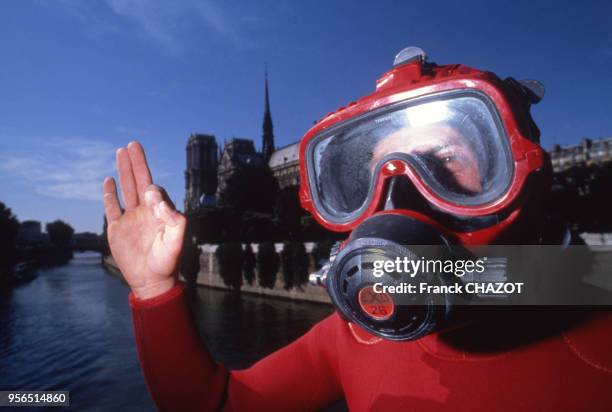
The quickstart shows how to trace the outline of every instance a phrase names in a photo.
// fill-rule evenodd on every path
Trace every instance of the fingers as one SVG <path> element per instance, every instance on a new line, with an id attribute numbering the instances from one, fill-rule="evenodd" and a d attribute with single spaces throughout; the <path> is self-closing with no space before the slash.
<path id="1" fill-rule="evenodd" d="M 116 153 L 116 160 L 119 179 L 121 187 L 121 191 L 126 210 L 135 209 L 138 205 L 138 197 L 136 184 L 128 151 L 126 148 L 119 148 Z"/>
<path id="2" fill-rule="evenodd" d="M 144 203 L 144 194 L 146 190 L 152 183 L 152 179 L 149 167 L 148 166 L 144 150 L 142 146 L 139 142 L 133 141 L 128 144 L 127 148 L 131 164 L 137 192 L 140 203 Z"/>
<path id="3" fill-rule="evenodd" d="M 103 198 L 105 214 L 108 224 L 120 218 L 122 214 L 119 201 L 117 197 L 116 185 L 114 179 L 111 177 L 107 177 L 103 183 Z"/>

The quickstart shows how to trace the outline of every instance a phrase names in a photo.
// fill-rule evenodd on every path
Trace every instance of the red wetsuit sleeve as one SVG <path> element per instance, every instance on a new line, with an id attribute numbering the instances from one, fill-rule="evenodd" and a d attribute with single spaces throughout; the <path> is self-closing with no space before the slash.
<path id="1" fill-rule="evenodd" d="M 336 325 L 338 320 L 332 315 L 315 326 L 307 333 L 294 342 L 261 360 L 248 369 L 232 372 L 229 379 L 226 411 L 312 411 L 317 410 L 343 397 L 342 387 L 340 383 L 336 345 Z"/>
<path id="2" fill-rule="evenodd" d="M 211 411 L 219 410 L 223 400 L 227 379 L 227 373 L 223 367 L 216 364 L 210 355 L 199 341 L 197 333 L 190 319 L 190 314 L 183 295 L 182 286 L 176 286 L 169 291 L 152 299 L 138 300 L 130 293 L 130 301 L 134 325 L 135 337 L 140 361 L 145 380 L 154 401 L 161 411 L 186 411 L 190 410 Z"/>
<path id="3" fill-rule="evenodd" d="M 181 287 L 177 286 L 164 294 L 152 299 L 140 300 L 130 296 L 138 354 L 147 385 L 159 410 L 237 411 L 248 410 L 316 410 L 342 397 L 335 353 L 335 330 L 331 317 L 317 325 L 298 340 L 265 358 L 248 369 L 230 372 L 214 361 L 200 340 L 194 327 Z"/>

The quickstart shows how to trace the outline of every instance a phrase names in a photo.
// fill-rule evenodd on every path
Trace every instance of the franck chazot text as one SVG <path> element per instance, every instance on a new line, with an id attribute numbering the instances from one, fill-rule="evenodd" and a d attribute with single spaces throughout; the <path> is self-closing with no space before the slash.
<path id="1" fill-rule="evenodd" d="M 384 285 L 381 283 L 375 283 L 372 290 L 376 293 L 401 294 L 461 294 L 465 293 L 472 294 L 501 294 L 506 295 L 515 293 L 519 294 L 523 292 L 524 282 L 469 282 L 464 284 L 456 283 L 449 285 L 434 285 L 422 281 L 418 285 L 413 283 L 402 283 L 395 285 Z"/>

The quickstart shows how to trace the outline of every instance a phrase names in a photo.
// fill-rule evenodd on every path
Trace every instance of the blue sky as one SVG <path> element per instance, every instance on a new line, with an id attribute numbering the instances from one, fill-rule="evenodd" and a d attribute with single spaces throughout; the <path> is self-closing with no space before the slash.
<path id="1" fill-rule="evenodd" d="M 113 173 L 115 148 L 136 138 L 142 142 L 147 150 L 155 180 L 166 187 L 177 204 L 182 204 L 184 192 L 185 145 L 190 132 L 214 133 L 220 142 L 233 136 L 254 138 L 260 146 L 263 103 L 264 64 L 268 64 L 272 111 L 277 147 L 298 140 L 317 118 L 372 90 L 377 77 L 391 66 L 394 54 L 407 45 L 419 45 L 437 63 L 462 63 L 506 76 L 541 79 L 548 91 L 545 100 L 533 109 L 546 146 L 575 143 L 583 136 L 597 137 L 612 136 L 612 7 L 609 2 L 435 1 L 344 1 L 250 1 L 78 0 L 48 1 L 10 0 L 0 3 L 0 200 L 12 208 L 20 220 L 34 219 L 46 222 L 59 218 L 68 221 L 79 231 L 101 231 L 100 183 L 105 175 Z"/>

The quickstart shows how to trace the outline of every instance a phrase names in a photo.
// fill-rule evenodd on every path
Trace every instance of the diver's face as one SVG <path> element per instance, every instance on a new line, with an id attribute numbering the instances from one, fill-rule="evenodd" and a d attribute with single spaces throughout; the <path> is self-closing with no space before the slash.
<path id="1" fill-rule="evenodd" d="M 425 126 L 400 129 L 380 141 L 374 148 L 370 168 L 372 172 L 381 159 L 390 153 L 403 153 L 416 155 L 426 166 L 434 177 L 444 185 L 453 186 L 453 190 L 474 194 L 482 192 L 481 176 L 479 171 L 476 153 L 468 140 L 458 131 L 448 126 L 432 125 Z"/>

